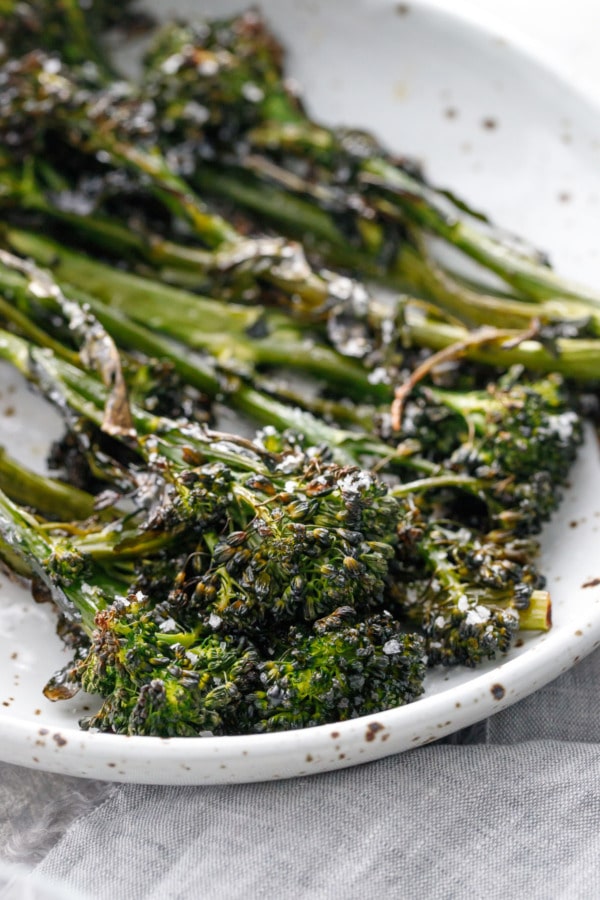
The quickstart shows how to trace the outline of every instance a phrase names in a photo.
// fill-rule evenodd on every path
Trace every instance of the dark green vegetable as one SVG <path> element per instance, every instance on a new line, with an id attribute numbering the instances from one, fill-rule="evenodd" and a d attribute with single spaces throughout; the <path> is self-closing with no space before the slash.
<path id="1" fill-rule="evenodd" d="M 403 438 L 415 442 L 418 453 L 450 470 L 478 479 L 482 487 L 487 483 L 491 507 L 498 509 L 498 520 L 519 533 L 529 534 L 538 532 L 559 504 L 569 472 L 583 438 L 581 419 L 568 404 L 562 380 L 557 376 L 549 376 L 542 380 L 532 381 L 523 380 L 521 370 L 512 370 L 482 391 L 451 391 L 431 386 L 422 388 L 419 396 L 407 401 L 400 425 Z"/>
<path id="2" fill-rule="evenodd" d="M 171 24 L 160 32 L 146 59 L 146 88 L 157 107 L 165 141 L 192 147 L 200 141 L 200 153 L 210 160 L 212 155 L 282 189 L 285 193 L 321 210 L 321 221 L 330 223 L 331 235 L 350 237 L 357 249 L 376 259 L 389 253 L 389 246 L 410 242 L 411 229 L 435 234 L 501 277 L 524 298 L 537 302 L 559 298 L 576 301 L 573 309 L 581 313 L 585 308 L 598 322 L 599 296 L 562 280 L 548 266 L 544 256 L 521 244 L 516 247 L 483 224 L 484 216 L 469 211 L 465 203 L 429 185 L 413 162 L 389 155 L 371 136 L 359 131 L 329 128 L 313 122 L 285 79 L 282 49 L 255 10 L 230 19 L 195 25 Z M 243 202 L 244 179 L 237 199 Z M 268 209 L 277 218 L 277 203 Z"/>
<path id="3" fill-rule="evenodd" d="M 427 580 L 420 571 L 419 580 L 397 583 L 397 602 L 403 614 L 414 627 L 420 627 L 423 631 L 429 665 L 465 665 L 471 667 L 508 650 L 518 629 L 546 630 L 550 625 L 550 599 L 543 580 L 531 564 L 536 548 L 530 541 L 516 538 L 503 532 L 478 534 L 462 525 L 450 523 L 433 523 L 425 529 L 416 546 L 416 551 L 430 576 Z"/>
<path id="4" fill-rule="evenodd" d="M 266 699 L 255 684 L 251 707 L 269 727 L 315 722 L 318 708 L 332 710 L 324 700 L 319 708 L 316 683 L 307 693 L 292 685 L 306 683 L 308 660 L 324 652 L 322 642 L 311 643 L 289 657 L 286 630 L 335 614 L 340 607 L 351 605 L 358 622 L 349 632 L 323 642 L 366 648 L 362 621 L 386 607 L 417 619 L 400 586 L 417 584 L 427 594 L 435 578 L 441 578 L 448 533 L 428 522 L 430 506 L 413 504 L 441 484 L 416 480 L 393 492 L 365 470 L 337 466 L 312 449 L 285 443 L 268 431 L 259 445 L 227 435 L 214 435 L 132 409 L 132 418 L 138 433 L 134 448 L 156 482 L 153 501 L 136 527 L 132 519 L 128 533 L 114 540 L 115 529 L 104 525 L 79 540 L 52 546 L 46 537 L 41 543 L 33 522 L 19 517 L 6 501 L 2 531 L 5 542 L 20 550 L 29 566 L 44 573 L 50 588 L 82 614 L 93 646 L 67 673 L 67 684 L 98 690 L 107 700 L 103 713 L 94 719 L 94 726 L 136 732 L 149 720 L 158 729 L 159 709 L 169 715 L 171 733 L 189 733 L 190 722 L 200 723 L 198 706 L 191 713 L 183 703 L 179 722 L 156 667 L 138 668 L 133 634 L 122 626 L 130 607 L 114 608 L 104 587 L 112 558 L 136 560 L 135 579 L 130 568 L 119 569 L 121 581 L 111 589 L 126 597 L 150 587 L 151 598 L 132 610 L 150 624 L 141 630 L 152 647 L 150 635 L 176 633 L 175 643 L 202 644 L 201 638 L 217 632 L 235 641 L 248 640 L 267 666 L 258 670 L 270 686 L 287 685 L 301 707 L 290 699 L 280 718 L 267 715 Z M 481 590 L 480 581 L 491 581 L 470 563 L 448 588 L 444 609 L 461 595 L 471 599 L 452 619 L 457 629 L 457 614 L 489 607 L 500 636 L 469 633 L 469 652 L 455 650 L 438 661 L 468 663 L 506 649 L 519 621 L 514 610 L 548 602 L 548 596 L 533 590 L 539 580 L 532 563 L 535 545 L 518 544 L 522 565 L 515 564 L 515 546 L 506 530 L 485 541 L 486 553 L 496 567 L 494 590 Z M 106 389 L 92 376 L 10 335 L 0 335 L 0 351 L 37 382 L 68 413 L 100 424 Z M 120 661 L 124 653 L 134 687 L 122 691 L 123 666 L 110 665 L 109 680 L 94 681 L 89 672 L 103 675 L 107 641 Z M 408 674 L 389 687 L 397 704 L 402 685 L 413 694 L 417 659 L 411 650 L 407 660 L 391 660 Z M 155 568 L 154 556 L 185 535 L 185 554 Z M 228 730 L 232 727 L 224 711 L 222 720 L 206 719 L 204 727 Z M 138 722 L 140 696 L 157 712 Z M 384 697 L 377 687 L 364 693 L 367 712 L 375 696 Z M 375 648 L 371 677 L 384 666 Z M 245 704 L 237 728 L 244 730 L 249 707 Z M 49 691 L 53 695 L 65 686 L 63 675 Z M 545 626 L 545 617 L 531 616 L 536 628 Z M 419 620 L 428 641 L 427 616 Z M 347 690 L 355 689 L 357 679 L 348 677 Z M 401 645 L 415 649 L 420 645 L 413 639 Z M 470 532 L 473 547 L 484 539 Z M 349 707 L 357 715 L 357 693 Z M 173 656 L 165 651 L 164 659 L 174 666 Z M 177 679 L 172 691 L 182 699 Z M 91 590 L 80 590 L 83 576 Z M 299 672 L 292 677 L 291 658 Z M 356 676 L 356 663 L 347 664 Z"/>
<path id="5" fill-rule="evenodd" d="M 557 506 L 583 433 L 568 379 L 591 382 L 600 378 L 600 316 L 595 295 L 563 283 L 533 249 L 513 245 L 457 199 L 432 187 L 412 163 L 392 157 L 367 135 L 315 125 L 286 81 L 281 49 L 256 12 L 194 28 L 175 24 L 162 32 L 148 55 L 141 85 L 115 78 L 97 38 L 122 12 L 112 0 L 0 2 L 0 206 L 0 354 L 62 413 L 66 432 L 49 459 L 61 480 L 33 474 L 0 451 L 0 556 L 8 566 L 42 586 L 60 610 L 75 657 L 46 686 L 46 696 L 61 700 L 82 688 L 99 696 L 101 707 L 81 725 L 124 734 L 177 735 L 256 733 L 313 726 L 378 712 L 419 698 L 427 665 L 474 665 L 509 651 L 517 630 L 550 628 L 550 598 L 536 564 L 535 535 Z M 435 259 L 426 242 L 434 234 L 505 280 L 500 291 L 463 279 Z M 402 290 L 402 295 L 378 300 L 363 278 Z M 244 417 L 244 436 L 218 424 L 231 410 Z"/>
<path id="6" fill-rule="evenodd" d="M 0 493 L 0 533 L 3 541 L 47 587 L 66 615 L 79 617 L 91 643 L 47 686 L 48 697 L 69 696 L 80 687 L 105 699 L 102 707 L 85 725 L 118 732 L 189 735 L 209 730 L 218 733 L 318 724 L 408 702 L 422 692 L 422 639 L 405 634 L 398 623 L 377 616 L 332 638 L 310 637 L 306 627 L 324 615 L 334 617 L 342 599 L 353 604 L 353 617 L 382 606 L 394 550 L 396 519 L 403 509 L 368 473 L 319 463 L 318 458 L 291 451 L 280 455 L 273 471 L 240 453 L 238 471 L 224 465 L 205 465 L 168 475 L 162 496 L 135 531 L 131 521 L 126 532 L 118 520 L 79 537 L 55 537 Z M 175 539 L 183 541 L 188 555 L 178 571 L 170 569 L 171 590 L 157 593 L 154 558 Z M 330 658 L 331 674 L 315 667 L 338 642 L 345 648 L 340 658 Z M 291 645 L 284 637 L 291 624 L 296 629 Z M 140 585 L 152 584 L 152 596 L 144 595 Z M 228 450 L 229 464 L 236 462 L 236 451 Z M 318 636 L 329 629 L 316 622 Z M 122 561 L 136 560 L 135 572 Z M 280 665 L 287 675 L 273 676 Z"/>
<path id="7" fill-rule="evenodd" d="M 261 686 L 250 697 L 257 720 L 256 731 L 300 728 L 319 724 L 324 721 L 341 721 L 403 704 L 408 700 L 417 698 L 422 692 L 423 663 L 422 639 L 415 635 L 403 633 L 400 626 L 387 614 L 374 615 L 354 625 L 355 614 L 351 607 L 343 607 L 316 623 L 312 633 L 294 628 L 287 637 L 286 648 L 282 657 L 265 663 L 261 670 Z"/>

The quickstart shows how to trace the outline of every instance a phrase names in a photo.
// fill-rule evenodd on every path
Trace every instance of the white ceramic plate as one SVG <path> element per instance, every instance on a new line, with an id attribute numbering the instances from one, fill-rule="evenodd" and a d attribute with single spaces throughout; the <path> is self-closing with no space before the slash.
<path id="1" fill-rule="evenodd" d="M 545 65 L 492 27 L 451 16 L 430 3 L 401 4 L 387 0 L 264 0 L 262 7 L 290 50 L 290 66 L 303 85 L 314 113 L 329 123 L 356 124 L 373 130 L 393 148 L 422 158 L 430 175 L 493 214 L 496 220 L 549 250 L 559 270 L 600 287 L 597 234 L 600 193 L 600 113 Z M 595 440 L 589 437 L 561 511 L 544 533 L 542 563 L 554 601 L 554 627 L 547 635 L 530 636 L 504 659 L 479 669 L 431 673 L 424 698 L 408 706 L 354 721 L 295 732 L 247 737 L 166 740 L 85 733 L 76 725 L 86 706 L 85 698 L 52 705 L 41 694 L 44 681 L 66 659 L 49 610 L 32 602 L 27 591 L 5 580 L 0 585 L 0 759 L 68 774 L 136 782 L 201 784 L 283 778 L 357 764 L 429 742 L 483 718 L 538 689 L 600 644 L 600 601 L 598 539 L 600 524 L 600 468 Z M 41 469 L 49 438 L 59 432 L 58 419 L 6 368 L 0 368 L 0 440 L 27 462 Z M 162 14 L 224 14 L 240 8 L 239 0 L 173 3 L 170 10 L 155 0 Z"/>

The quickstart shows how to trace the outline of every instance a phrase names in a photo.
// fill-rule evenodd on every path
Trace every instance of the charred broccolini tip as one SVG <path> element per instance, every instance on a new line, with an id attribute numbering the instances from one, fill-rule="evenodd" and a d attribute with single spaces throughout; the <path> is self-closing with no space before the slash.
<path id="1" fill-rule="evenodd" d="M 75 535 L 64 536 L 64 523 L 43 523 L 0 493 L 0 554 L 12 564 L 15 558 L 23 564 L 21 570 L 43 584 L 71 625 L 79 622 L 88 641 L 79 640 L 73 661 L 51 678 L 44 691 L 52 701 L 72 696 L 81 688 L 102 697 L 103 707 L 81 725 L 122 733 L 190 736 L 207 731 L 220 732 L 243 729 L 243 721 L 235 719 L 235 710 L 245 689 L 259 684 L 256 673 L 257 655 L 246 639 L 217 634 L 200 619 L 192 630 L 180 634 L 161 597 L 151 599 L 140 590 L 131 593 L 131 586 L 147 579 L 155 584 L 154 572 L 161 567 L 162 551 L 171 543 L 169 562 L 163 564 L 173 580 L 176 574 L 177 551 L 172 547 L 174 535 L 180 543 L 177 550 L 193 549 L 177 522 L 157 533 L 142 522 L 134 530 L 131 516 L 127 517 L 128 531 L 119 520 L 101 528 L 79 523 Z M 43 505 L 63 500 L 40 490 Z"/>
<path id="2" fill-rule="evenodd" d="M 568 402 L 568 393 L 561 376 L 551 375 L 534 380 L 528 379 L 520 368 L 515 368 L 488 386 L 487 390 L 453 391 L 430 386 L 420 386 L 415 396 L 406 403 L 401 424 L 401 439 L 414 441 L 420 454 L 452 471 L 474 477 L 490 500 L 490 512 L 506 527 L 522 534 L 537 533 L 558 505 L 570 470 L 583 439 L 582 418 Z"/>
<path id="3" fill-rule="evenodd" d="M 226 627 L 259 637 L 266 622 L 275 629 L 293 622 L 312 621 L 333 612 L 338 606 L 351 605 L 360 616 L 383 605 L 394 555 L 395 531 L 403 511 L 402 504 L 389 495 L 387 488 L 370 474 L 355 467 L 342 467 L 298 454 L 283 459 L 271 472 L 232 479 L 228 489 L 232 498 L 227 505 L 227 529 L 217 528 L 212 535 L 203 535 L 171 596 L 171 601 L 186 624 L 207 612 Z M 186 509 L 193 509 L 196 490 L 204 503 L 204 471 L 186 473 Z"/>
<path id="4" fill-rule="evenodd" d="M 260 686 L 248 697 L 255 717 L 254 730 L 258 732 L 309 727 L 327 721 L 341 721 L 403 705 L 419 697 L 423 691 L 424 662 L 423 657 L 423 639 L 418 635 L 405 633 L 405 629 L 388 614 L 378 613 L 356 623 L 356 612 L 346 605 L 315 623 L 311 631 L 294 626 L 287 635 L 282 656 L 260 665 Z"/>
<path id="5" fill-rule="evenodd" d="M 409 622 L 422 630 L 429 665 L 462 665 L 473 667 L 508 650 L 518 629 L 548 630 L 551 623 L 550 595 L 544 588 L 544 580 L 531 562 L 535 555 L 536 547 L 531 541 L 515 538 L 502 532 L 479 534 L 463 526 L 435 522 L 425 526 L 414 549 L 419 559 L 417 579 L 403 581 L 401 576 L 395 585 L 398 607 Z"/>
<path id="6" fill-rule="evenodd" d="M 259 653 L 246 638 L 218 634 L 200 623 L 192 633 L 173 630 L 173 619 L 160 615 L 142 591 L 117 601 L 97 614 L 89 648 L 67 673 L 67 680 L 74 682 L 88 692 L 104 698 L 100 710 L 80 723 L 83 727 L 127 734 L 170 736 L 197 736 L 203 733 L 220 734 L 247 731 L 251 726 L 245 702 L 245 695 L 258 684 Z"/>

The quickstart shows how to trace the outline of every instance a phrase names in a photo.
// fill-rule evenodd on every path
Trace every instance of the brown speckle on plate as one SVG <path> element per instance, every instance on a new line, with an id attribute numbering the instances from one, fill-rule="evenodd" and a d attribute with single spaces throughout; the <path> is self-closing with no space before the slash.
<path id="1" fill-rule="evenodd" d="M 410 11 L 410 6 L 405 3 L 398 3 L 395 8 L 396 13 L 401 16 L 406 16 Z"/>
<path id="2" fill-rule="evenodd" d="M 498 121 L 494 118 L 489 116 L 482 120 L 481 124 L 484 129 L 490 131 L 497 129 L 498 125 Z"/>
<path id="3" fill-rule="evenodd" d="M 384 730 L 384 726 L 380 723 L 375 721 L 376 722 L 371 722 L 367 725 L 367 729 L 365 735 L 365 740 L 369 742 L 373 741 L 376 735 L 379 731 Z"/>
<path id="4" fill-rule="evenodd" d="M 444 111 L 444 115 L 446 119 L 453 120 L 458 117 L 458 110 L 454 107 L 447 107 Z"/>
<path id="5" fill-rule="evenodd" d="M 334 740 L 335 739 L 339 738 L 340 734 L 338 731 L 335 731 L 331 732 L 331 736 Z"/>
<path id="6" fill-rule="evenodd" d="M 52 737 L 58 747 L 62 747 L 66 745 L 67 744 L 67 740 L 58 732 L 52 736 Z"/>
<path id="7" fill-rule="evenodd" d="M 495 700 L 501 700 L 505 695 L 506 691 L 503 685 L 496 683 L 490 689 L 492 695 Z"/>
<path id="8" fill-rule="evenodd" d="M 594 579 L 590 579 L 582 584 L 581 587 L 585 589 L 586 588 L 596 587 L 596 586 L 600 585 L 600 578 L 592 578 Z"/>

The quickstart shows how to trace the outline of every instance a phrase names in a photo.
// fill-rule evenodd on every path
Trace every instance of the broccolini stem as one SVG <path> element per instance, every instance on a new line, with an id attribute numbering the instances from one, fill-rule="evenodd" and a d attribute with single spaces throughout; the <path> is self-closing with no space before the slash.
<path id="1" fill-rule="evenodd" d="M 57 479 L 37 474 L 25 468 L 7 454 L 4 448 L 0 447 L 0 488 L 16 503 L 36 509 L 54 518 L 83 520 L 94 514 L 94 497 L 86 492 Z"/>
<path id="2" fill-rule="evenodd" d="M 133 428 L 128 403 L 127 390 L 118 351 L 112 339 L 88 308 L 68 298 L 46 271 L 38 268 L 32 263 L 0 248 L 0 290 L 8 291 L 8 295 L 15 299 L 15 276 L 20 282 L 16 290 L 16 299 L 27 304 L 36 301 L 53 313 L 57 311 L 65 320 L 69 330 L 81 345 L 79 359 L 83 365 L 96 371 L 109 390 L 102 430 L 109 434 L 129 434 Z"/>
<path id="3" fill-rule="evenodd" d="M 592 383 L 600 379 L 600 340 L 592 338 L 554 338 L 549 348 L 538 340 L 521 340 L 515 347 L 502 329 L 496 342 L 493 338 L 484 344 L 472 344 L 464 353 L 465 358 L 506 370 L 513 365 L 521 365 L 531 371 L 546 373 L 556 372 L 576 381 Z M 417 346 L 424 346 L 436 351 L 467 342 L 470 334 L 467 328 L 424 315 L 422 309 L 407 304 L 405 308 L 406 322 L 406 333 Z M 521 332 L 513 331 L 512 337 L 519 339 Z"/>
<path id="4" fill-rule="evenodd" d="M 595 335 L 600 336 L 600 308 L 581 297 L 549 292 L 548 296 L 536 298 L 496 296 L 483 290 L 476 290 L 460 282 L 435 259 L 418 231 L 414 227 L 405 234 L 392 261 L 385 265 L 379 260 L 384 231 L 382 226 L 376 223 L 371 225 L 372 230 L 381 234 L 371 249 L 367 244 L 357 248 L 336 226 L 332 213 L 321 207 L 309 192 L 299 197 L 292 193 L 286 171 L 272 165 L 268 165 L 269 181 L 254 183 L 247 179 L 265 167 L 252 157 L 253 165 L 250 170 L 199 166 L 194 175 L 194 182 L 208 193 L 224 196 L 279 224 L 287 233 L 300 234 L 308 244 L 315 239 L 318 250 L 330 263 L 358 269 L 365 275 L 402 292 L 423 296 L 443 309 L 461 318 L 466 325 L 494 325 L 511 328 L 525 328 L 532 319 L 537 318 L 546 323 L 572 323 L 574 328 L 592 328 Z M 543 272 L 552 272 L 544 267 L 540 267 Z"/>
<path id="5" fill-rule="evenodd" d="M 369 397 L 384 401 L 392 396 L 389 386 L 382 383 L 372 384 L 363 366 L 315 340 L 311 332 L 291 322 L 287 316 L 257 305 L 249 307 L 223 303 L 108 266 L 33 233 L 8 227 L 5 231 L 5 240 L 16 251 L 34 259 L 38 264 L 49 266 L 58 282 L 84 291 L 95 314 L 100 318 L 101 310 L 93 302 L 94 296 L 115 310 L 126 314 L 128 318 L 185 344 L 192 349 L 208 351 L 225 365 L 234 363 L 242 366 L 283 366 L 295 368 L 352 392 L 354 398 Z"/>
<path id="6" fill-rule="evenodd" d="M 48 564 L 55 550 L 53 543 L 39 528 L 35 519 L 15 504 L 0 490 L 0 542 L 7 547 L 9 554 L 18 557 L 24 566 L 26 571 L 41 579 L 50 591 L 53 598 L 57 604 L 67 615 L 72 616 L 75 607 L 89 628 L 93 627 L 93 620 L 98 608 L 92 600 L 93 590 L 82 591 L 78 576 L 74 573 L 70 583 L 61 584 L 49 574 Z"/>
<path id="7" fill-rule="evenodd" d="M 187 220 L 201 239 L 211 248 L 239 243 L 241 239 L 233 227 L 222 218 L 210 212 L 206 206 L 193 192 L 186 182 L 174 173 L 159 152 L 150 153 L 141 148 L 120 140 L 107 132 L 94 129 L 88 129 L 84 120 L 79 120 L 84 133 L 83 145 L 88 152 L 105 152 L 117 166 L 121 164 L 148 177 L 156 195 L 173 214 Z"/>
<path id="8" fill-rule="evenodd" d="M 372 158 L 362 164 L 363 182 L 382 191 L 387 199 L 393 198 L 408 217 L 420 226 L 442 238 L 496 274 L 526 297 L 534 301 L 557 298 L 576 300 L 598 313 L 600 309 L 600 296 L 562 278 L 550 268 L 512 250 L 504 243 L 479 231 L 466 221 L 453 214 L 447 214 L 442 211 L 438 192 L 418 181 L 401 169 L 380 158 Z"/>
<path id="9" fill-rule="evenodd" d="M 529 603 L 526 609 L 519 609 L 519 627 L 522 630 L 537 631 L 549 631 L 552 625 L 552 607 L 550 595 L 546 590 L 536 590 L 532 592 Z"/>
<path id="10" fill-rule="evenodd" d="M 390 494 L 397 498 L 401 498 L 433 490 L 439 490 L 447 487 L 466 491 L 479 497 L 486 484 L 480 479 L 473 477 L 450 472 L 444 472 L 440 474 L 433 474 L 427 477 L 421 477 L 417 480 L 394 486 L 390 488 Z M 431 466 L 434 471 L 436 467 Z"/>

